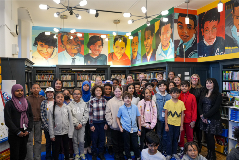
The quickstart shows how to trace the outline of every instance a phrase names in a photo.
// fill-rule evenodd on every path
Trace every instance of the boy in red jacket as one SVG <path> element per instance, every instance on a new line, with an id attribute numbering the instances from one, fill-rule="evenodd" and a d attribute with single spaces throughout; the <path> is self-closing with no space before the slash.
<path id="1" fill-rule="evenodd" d="M 197 104 L 195 96 L 193 94 L 189 93 L 190 85 L 191 84 L 187 81 L 182 81 L 181 86 L 181 91 L 180 95 L 178 99 L 184 102 L 184 104 L 186 109 L 184 112 L 185 116 L 184 117 L 184 125 L 183 123 L 184 130 L 181 132 L 179 145 L 180 149 L 180 155 L 182 156 L 184 152 L 184 139 L 185 133 L 186 131 L 187 142 L 192 142 L 193 140 L 193 128 L 195 127 L 195 123 L 197 119 Z"/>

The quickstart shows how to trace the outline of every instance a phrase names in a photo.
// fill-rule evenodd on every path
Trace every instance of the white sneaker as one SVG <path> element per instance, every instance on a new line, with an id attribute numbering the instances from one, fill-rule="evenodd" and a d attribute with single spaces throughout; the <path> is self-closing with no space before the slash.
<path id="1" fill-rule="evenodd" d="M 170 154 L 169 156 L 168 154 L 166 157 L 166 160 L 170 160 L 171 158 Z"/>
<path id="2" fill-rule="evenodd" d="M 173 154 L 173 156 L 176 160 L 180 160 L 181 159 L 177 154 Z"/>
<path id="3" fill-rule="evenodd" d="M 85 154 L 81 154 L 80 157 L 81 160 L 86 160 Z"/>
<path id="4" fill-rule="evenodd" d="M 79 160 L 80 158 L 79 154 L 78 156 L 77 154 L 74 159 L 75 160 Z"/>
<path id="5" fill-rule="evenodd" d="M 91 154 L 91 147 L 87 147 L 88 153 Z"/>
<path id="6" fill-rule="evenodd" d="M 84 154 L 87 154 L 87 148 L 84 148 Z"/>

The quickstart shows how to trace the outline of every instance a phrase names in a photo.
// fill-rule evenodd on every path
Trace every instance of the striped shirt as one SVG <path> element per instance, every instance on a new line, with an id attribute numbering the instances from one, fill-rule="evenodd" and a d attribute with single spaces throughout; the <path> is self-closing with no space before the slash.
<path id="1" fill-rule="evenodd" d="M 106 99 L 102 97 L 99 99 L 95 97 L 91 99 L 89 103 L 89 124 L 92 125 L 93 123 L 93 121 L 105 121 L 105 112 L 107 100 Z"/>

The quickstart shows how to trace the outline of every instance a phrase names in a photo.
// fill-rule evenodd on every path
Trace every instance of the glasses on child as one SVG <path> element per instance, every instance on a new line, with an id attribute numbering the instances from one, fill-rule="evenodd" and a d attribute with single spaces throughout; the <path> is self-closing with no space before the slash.
<path id="1" fill-rule="evenodd" d="M 80 94 L 72 93 L 74 94 L 72 95 L 82 95 Z"/>
<path id="2" fill-rule="evenodd" d="M 193 78 L 193 77 L 190 79 L 194 80 L 198 80 L 200 78 Z"/>

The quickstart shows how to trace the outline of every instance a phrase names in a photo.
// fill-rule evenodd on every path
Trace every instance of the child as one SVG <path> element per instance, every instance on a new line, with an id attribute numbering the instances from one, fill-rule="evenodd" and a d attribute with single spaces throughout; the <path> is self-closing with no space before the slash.
<path id="1" fill-rule="evenodd" d="M 152 95 L 152 99 L 155 103 L 156 101 L 156 96 L 154 94 L 153 88 L 154 90 L 154 84 L 152 83 L 146 83 L 145 86 L 145 88 L 149 89 Z"/>
<path id="2" fill-rule="evenodd" d="M 157 119 L 157 133 L 160 139 L 159 151 L 163 153 L 167 152 L 166 151 L 167 141 L 167 135 L 165 131 L 165 111 L 164 106 L 167 101 L 171 99 L 171 95 L 166 92 L 166 84 L 167 84 L 165 80 L 163 80 L 158 82 L 157 87 L 159 91 L 160 92 L 156 93 L 156 103 L 158 116 Z"/>
<path id="3" fill-rule="evenodd" d="M 141 93 L 140 86 L 140 82 L 134 82 L 135 88 L 135 90 L 138 96 L 139 97 Z"/>
<path id="4" fill-rule="evenodd" d="M 141 84 L 141 89 L 142 91 L 144 87 L 145 89 L 145 84 L 149 82 L 150 81 L 146 79 L 142 79 Z"/>
<path id="5" fill-rule="evenodd" d="M 146 144 L 148 147 L 147 149 L 143 149 L 141 153 L 141 160 L 166 160 L 165 156 L 160 153 L 157 149 L 159 147 L 160 139 L 158 135 L 152 130 L 153 131 L 148 132 L 146 135 Z"/>
<path id="6" fill-rule="evenodd" d="M 108 101 L 112 98 L 113 98 L 111 95 L 112 89 L 112 85 L 108 83 L 105 83 L 104 86 L 105 93 L 104 91 L 105 95 L 104 93 L 104 98 Z"/>
<path id="7" fill-rule="evenodd" d="M 163 80 L 163 74 L 164 76 L 163 72 L 159 72 L 157 75 L 157 80 L 159 81 Z"/>
<path id="8" fill-rule="evenodd" d="M 130 84 L 128 85 L 127 86 L 126 91 L 130 93 L 131 94 L 133 98 L 132 97 L 132 102 L 131 103 L 135 105 L 138 105 L 138 103 L 140 99 L 137 95 L 137 93 L 136 93 L 134 84 Z"/>
<path id="9" fill-rule="evenodd" d="M 119 127 L 121 132 L 123 132 L 124 144 L 124 148 L 125 154 L 128 160 L 131 159 L 130 148 L 130 144 L 131 142 L 134 151 L 135 157 L 136 160 L 140 159 L 140 152 L 138 144 L 138 136 L 141 136 L 141 120 L 139 111 L 137 106 L 131 103 L 132 99 L 132 94 L 126 91 L 125 93 L 124 91 L 123 97 L 124 105 L 122 105 L 119 109 L 117 116 L 117 123 Z M 137 123 L 138 121 L 139 126 L 139 128 L 138 130 Z M 136 119 L 137 117 L 137 122 L 136 123 Z"/>
<path id="10" fill-rule="evenodd" d="M 119 85 L 122 86 L 119 84 L 119 80 L 115 78 L 112 79 L 113 85 L 113 87 L 115 87 Z"/>
<path id="11" fill-rule="evenodd" d="M 42 128 L 44 131 L 45 136 L 46 140 L 46 160 L 51 160 L 53 157 L 55 150 L 55 145 L 53 141 L 51 141 L 49 133 L 49 129 L 48 120 L 49 117 L 47 113 L 50 107 L 52 107 L 54 104 L 54 98 L 53 100 L 54 94 L 54 89 L 52 87 L 48 87 L 45 92 L 46 94 L 47 99 L 43 101 L 42 100 L 41 107 L 41 116 L 42 124 Z M 52 156 L 51 153 L 51 149 L 52 151 Z"/>
<path id="12" fill-rule="evenodd" d="M 177 88 L 180 89 L 181 89 L 181 78 L 179 76 L 175 76 L 173 81 L 175 82 Z"/>
<path id="13" fill-rule="evenodd" d="M 105 110 L 107 101 L 106 100 L 103 96 L 104 94 L 104 88 L 101 86 L 94 86 L 91 91 L 93 98 L 90 100 L 89 105 L 89 122 L 91 131 L 92 145 L 92 154 L 93 152 L 92 160 L 96 160 L 97 158 L 97 145 L 98 147 L 99 155 L 98 155 L 101 160 L 105 160 L 104 154 L 105 138 L 105 129 L 106 131 L 108 126 L 107 126 L 105 118 Z"/>
<path id="14" fill-rule="evenodd" d="M 27 152 L 27 143 L 29 135 L 29 134 L 32 130 L 33 124 L 33 116 L 30 103 L 25 99 L 24 94 L 23 88 L 20 84 L 16 84 L 12 86 L 11 92 L 12 96 L 12 100 L 9 100 L 6 104 L 4 110 L 4 117 L 5 123 L 8 128 L 8 142 L 10 145 L 10 160 L 24 160 L 26 156 Z"/>
<path id="15" fill-rule="evenodd" d="M 184 102 L 185 107 L 186 109 L 184 112 L 185 116 L 184 117 L 184 122 L 183 126 L 184 128 L 182 132 L 181 132 L 179 145 L 180 149 L 180 155 L 182 156 L 184 152 L 183 150 L 184 146 L 184 137 L 186 132 L 187 142 L 192 142 L 193 140 L 193 128 L 195 127 L 195 123 L 197 119 L 197 104 L 195 96 L 193 94 L 189 93 L 190 83 L 187 81 L 182 81 L 181 85 L 181 89 L 182 91 L 178 99 Z"/>
<path id="16" fill-rule="evenodd" d="M 142 99 L 138 104 L 138 109 L 140 113 L 141 117 L 141 129 L 142 127 L 140 141 L 140 146 L 141 152 L 144 147 L 144 143 L 145 137 L 147 133 L 148 132 L 152 130 L 153 130 L 156 125 L 157 121 L 157 110 L 155 102 L 152 100 L 151 99 L 151 93 L 149 89 L 145 88 L 142 92 L 141 95 Z"/>
<path id="17" fill-rule="evenodd" d="M 62 140 L 63 142 L 63 143 L 65 158 L 67 160 L 69 160 L 69 154 L 68 137 L 69 135 L 69 138 L 72 138 L 74 129 L 71 111 L 69 109 L 66 104 L 62 103 L 64 102 L 64 97 L 62 92 L 57 92 L 59 93 L 56 93 L 55 101 L 53 107 L 50 107 L 48 112 L 49 116 L 49 129 L 50 137 L 52 141 L 55 141 L 55 149 L 54 160 L 58 160 L 61 144 Z"/>
<path id="18" fill-rule="evenodd" d="M 52 87 L 54 90 L 56 95 L 57 92 L 62 92 L 62 85 L 63 85 L 61 80 L 59 79 L 54 79 L 52 83 Z"/>
<path id="19" fill-rule="evenodd" d="M 239 128 L 237 127 L 235 128 L 233 133 L 235 138 L 237 139 L 237 147 L 236 148 L 232 148 L 232 149 L 228 155 L 226 159 L 227 160 L 238 160 L 239 158 L 239 146 L 238 148 L 239 144 Z"/>
<path id="20" fill-rule="evenodd" d="M 156 78 L 152 78 L 154 79 L 151 79 L 151 84 L 152 82 L 154 86 L 153 89 L 154 94 L 156 94 L 158 92 L 158 88 L 156 87 L 158 82 L 158 80 Z"/>
<path id="21" fill-rule="evenodd" d="M 165 111 L 165 130 L 167 133 L 167 150 L 166 148 L 167 155 L 166 160 L 170 160 L 172 155 L 176 160 L 180 160 L 180 158 L 177 154 L 178 139 L 181 131 L 183 130 L 184 110 L 186 110 L 183 102 L 179 100 L 178 99 L 180 93 L 178 87 L 177 89 L 176 87 L 171 89 L 172 99 L 171 99 L 166 102 L 164 107 Z"/>
<path id="22" fill-rule="evenodd" d="M 207 160 L 207 159 L 198 153 L 199 148 L 197 144 L 194 142 L 187 142 L 184 147 L 185 154 L 182 159 L 183 160 Z M 229 159 L 232 160 L 234 159 Z"/>
<path id="23" fill-rule="evenodd" d="M 170 95 L 171 94 L 170 91 L 172 88 L 176 87 L 176 83 L 174 81 L 170 81 L 167 85 L 167 91 Z"/>
<path id="24" fill-rule="evenodd" d="M 65 88 L 63 92 L 64 98 L 64 104 L 68 105 L 71 101 L 72 101 L 70 91 L 66 89 Z"/>
<path id="25" fill-rule="evenodd" d="M 85 126 L 87 122 L 89 117 L 89 113 L 87 104 L 81 99 L 82 95 L 82 91 L 78 88 L 75 88 L 73 92 L 73 99 L 68 106 L 71 111 L 73 119 L 74 128 L 73 139 L 73 147 L 75 156 L 75 160 L 76 160 L 80 159 L 85 160 L 84 147 L 84 140 L 85 130 Z M 79 148 L 81 153 L 79 156 Z M 79 146 L 78 144 L 79 142 Z"/>
<path id="26" fill-rule="evenodd" d="M 115 154 L 114 156 L 115 160 L 117 160 L 124 159 L 123 150 L 124 145 L 123 140 L 123 135 L 120 131 L 119 127 L 117 123 L 117 116 L 119 108 L 120 107 L 124 104 L 123 100 L 122 99 L 122 87 L 118 86 L 117 86 L 115 87 L 114 88 L 114 95 L 115 95 L 112 99 L 107 102 L 106 109 L 106 119 L 109 126 L 111 130 L 112 139 L 113 147 L 113 151 Z"/>
<path id="27" fill-rule="evenodd" d="M 26 98 L 29 102 L 31 105 L 31 107 L 33 115 L 33 125 L 32 132 L 30 132 L 28 141 L 27 146 L 27 154 L 26 159 L 33 159 L 34 156 L 34 159 L 41 159 L 41 143 L 42 139 L 41 120 L 41 111 L 40 113 L 41 103 L 46 98 L 38 94 L 41 89 L 39 85 L 40 84 L 34 83 L 36 84 L 33 84 L 31 89 L 32 95 L 31 95 Z M 34 138 L 34 147 L 33 144 L 33 136 Z"/>

